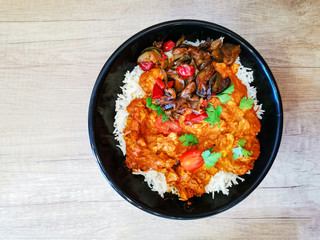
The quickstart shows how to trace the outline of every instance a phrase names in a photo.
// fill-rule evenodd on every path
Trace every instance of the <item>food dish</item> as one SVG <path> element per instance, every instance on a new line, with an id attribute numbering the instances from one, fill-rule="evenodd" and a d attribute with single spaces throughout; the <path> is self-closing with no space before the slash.
<path id="1" fill-rule="evenodd" d="M 282 128 L 282 109 L 280 97 L 275 81 L 267 65 L 254 48 L 238 35 L 220 26 L 210 23 L 192 20 L 182 20 L 163 23 L 149 28 L 132 37 L 119 48 L 110 58 L 100 73 L 93 91 L 89 111 L 89 132 L 92 147 L 102 171 L 110 183 L 118 192 L 123 197 L 136 206 L 148 212 L 165 217 L 182 219 L 191 218 L 198 218 L 212 215 L 232 207 L 246 197 L 259 184 L 270 168 L 275 157 L 280 143 Z M 221 36 L 225 38 L 225 41 L 241 45 L 241 53 L 240 58 L 245 59 L 244 65 L 254 69 L 256 81 L 255 86 L 258 92 L 258 100 L 264 104 L 265 113 L 261 122 L 261 131 L 258 136 L 261 146 L 261 153 L 250 175 L 244 176 L 245 182 L 232 188 L 228 196 L 217 194 L 214 201 L 206 194 L 191 200 L 192 204 L 180 201 L 174 196 L 167 196 L 165 201 L 156 193 L 150 191 L 146 183 L 142 183 L 143 177 L 132 175 L 125 165 L 121 150 L 117 148 L 113 133 L 113 119 L 115 115 L 114 106 L 123 76 L 127 70 L 135 67 L 137 58 L 142 50 L 151 44 L 156 39 L 166 35 L 167 39 L 176 39 L 183 34 L 192 41 L 210 36 L 215 39 Z"/>
<path id="2" fill-rule="evenodd" d="M 260 151 L 260 146 L 256 136 L 260 130 L 260 123 L 258 119 L 263 113 L 261 106 L 257 105 L 256 89 L 249 84 L 254 80 L 252 70 L 242 66 L 239 59 L 240 46 L 223 42 L 223 38 L 213 40 L 209 38 L 205 41 L 189 42 L 183 35 L 175 43 L 171 40 L 154 42 L 152 47 L 144 49 L 138 59 L 139 67 L 135 67 L 133 71 L 126 73 L 122 94 L 118 95 L 116 103 L 115 134 L 126 157 L 126 164 L 134 173 L 143 175 L 149 186 L 163 196 L 165 192 L 171 192 L 178 195 L 180 200 L 184 200 L 207 193 L 222 192 L 228 195 L 228 187 L 240 180 L 244 180 L 237 175 L 243 175 L 253 168 L 254 161 L 258 158 Z"/>

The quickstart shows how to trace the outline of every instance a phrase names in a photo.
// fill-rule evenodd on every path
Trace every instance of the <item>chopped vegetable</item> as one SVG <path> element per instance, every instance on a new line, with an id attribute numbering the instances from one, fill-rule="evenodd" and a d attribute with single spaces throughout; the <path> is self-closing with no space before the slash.
<path id="1" fill-rule="evenodd" d="M 228 101 L 231 100 L 231 97 L 228 95 L 234 92 L 234 84 L 231 84 L 227 89 L 215 96 L 213 97 L 218 97 L 221 103 L 224 104 Z"/>
<path id="2" fill-rule="evenodd" d="M 174 84 L 174 81 L 168 81 L 167 86 L 167 88 L 172 88 Z"/>
<path id="3" fill-rule="evenodd" d="M 251 109 L 253 105 L 254 101 L 255 100 L 250 98 L 244 97 L 240 100 L 240 109 Z"/>
<path id="4" fill-rule="evenodd" d="M 187 125 L 191 125 L 199 122 L 207 118 L 208 118 L 208 114 L 205 112 L 201 114 L 197 114 L 193 113 L 187 115 L 185 119 L 185 124 Z"/>
<path id="5" fill-rule="evenodd" d="M 199 143 L 199 142 L 196 136 L 192 134 L 185 134 L 179 137 L 179 141 L 183 143 L 183 146 L 192 146 Z"/>
<path id="6" fill-rule="evenodd" d="M 222 153 L 221 152 L 217 153 L 213 152 L 212 154 L 210 151 L 211 150 L 207 150 L 202 153 L 202 157 L 204 161 L 205 165 L 208 169 L 214 166 L 215 164 L 219 159 L 222 155 Z"/>
<path id="7" fill-rule="evenodd" d="M 184 78 L 188 78 L 194 75 L 195 69 L 193 66 L 185 64 L 181 65 L 180 65 L 177 67 L 177 71 L 180 76 Z"/>
<path id="8" fill-rule="evenodd" d="M 166 86 L 165 85 L 165 84 L 161 78 L 157 78 L 156 81 L 157 86 L 162 90 L 164 90 Z"/>
<path id="9" fill-rule="evenodd" d="M 180 133 L 182 130 L 181 125 L 180 127 L 179 121 L 176 120 L 172 121 L 163 121 L 163 120 L 162 116 L 157 116 L 156 119 L 155 125 L 158 130 L 164 134 L 170 134 L 172 132 Z"/>
<path id="10" fill-rule="evenodd" d="M 162 56 L 161 60 L 164 60 L 168 57 L 163 53 L 165 52 L 161 52 L 161 56 Z"/>
<path id="11" fill-rule="evenodd" d="M 222 112 L 222 108 L 219 104 L 215 110 L 214 106 L 210 103 L 209 107 L 206 108 L 206 112 L 208 116 L 209 117 L 203 120 L 210 123 L 211 123 L 212 127 L 216 124 L 218 124 L 218 127 L 220 127 L 220 115 Z"/>
<path id="12" fill-rule="evenodd" d="M 201 167 L 204 163 L 204 161 L 201 155 L 203 151 L 199 150 L 189 150 L 182 154 L 182 155 L 180 159 L 180 164 L 183 169 L 191 172 Z"/>
<path id="13" fill-rule="evenodd" d="M 171 50 L 171 49 L 175 47 L 175 43 L 173 41 L 169 40 L 170 41 L 165 42 L 163 46 L 163 50 L 166 52 Z"/>
<path id="14" fill-rule="evenodd" d="M 153 99 L 157 99 L 161 98 L 164 94 L 164 91 L 162 90 L 161 89 L 157 84 L 154 84 L 151 98 Z"/>
<path id="15" fill-rule="evenodd" d="M 164 111 L 162 110 L 160 106 L 152 103 L 152 98 L 150 97 L 149 96 L 146 100 L 146 107 L 151 109 L 155 111 L 157 111 L 157 116 L 160 116 L 161 114 L 162 118 L 162 122 L 164 122 L 168 120 L 166 115 Z"/>
<path id="16" fill-rule="evenodd" d="M 138 62 L 138 64 L 143 71 L 148 71 L 153 68 L 154 64 L 153 62 Z"/>
<path id="17" fill-rule="evenodd" d="M 249 151 L 243 148 L 246 142 L 246 140 L 244 139 L 240 139 L 238 142 L 238 146 L 237 148 L 233 148 L 233 159 L 238 159 L 240 157 L 244 156 L 246 158 L 252 155 L 252 152 Z"/>

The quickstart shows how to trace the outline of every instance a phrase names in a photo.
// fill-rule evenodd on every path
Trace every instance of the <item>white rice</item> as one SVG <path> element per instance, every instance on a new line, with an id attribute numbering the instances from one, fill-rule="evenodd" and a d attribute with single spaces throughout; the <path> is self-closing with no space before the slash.
<path id="1" fill-rule="evenodd" d="M 139 77 L 143 72 L 138 65 L 131 72 L 127 72 L 123 81 L 122 94 L 118 94 L 118 97 L 116 101 L 116 112 L 114 126 L 115 127 L 114 134 L 116 139 L 119 143 L 118 147 L 121 149 L 124 155 L 126 154 L 126 144 L 123 135 L 123 131 L 126 126 L 127 119 L 129 114 L 126 110 L 127 107 L 133 99 L 145 97 L 145 93 L 139 85 Z M 209 183 L 205 188 L 206 192 L 212 194 L 212 198 L 214 198 L 214 193 L 221 192 L 226 195 L 230 194 L 228 188 L 238 184 L 238 180 L 244 181 L 244 179 L 231 172 L 220 171 L 211 178 Z M 161 197 L 164 197 L 164 193 L 169 192 L 179 194 L 175 188 L 168 185 L 164 174 L 153 170 L 143 172 L 141 171 L 132 172 L 137 175 L 143 175 L 145 180 L 152 191 L 158 192 Z M 248 98 L 252 98 L 255 100 L 254 105 L 254 109 L 256 112 L 259 119 L 261 119 L 264 111 L 262 108 L 262 104 L 259 104 L 256 96 L 257 92 L 256 88 L 250 85 L 254 79 L 253 74 L 253 70 L 242 65 L 239 58 L 234 62 L 240 65 L 240 66 L 236 75 L 247 88 L 247 92 Z M 194 42 L 185 41 L 185 43 L 197 46 L 203 42 L 198 40 Z M 171 51 L 165 53 L 169 58 L 172 56 Z M 223 37 L 219 39 L 223 41 Z"/>
<path id="2" fill-rule="evenodd" d="M 124 85 L 120 88 L 122 89 L 122 94 L 118 94 L 118 97 L 116 101 L 115 108 L 116 113 L 115 118 L 114 126 L 115 128 L 114 132 L 115 138 L 119 143 L 118 147 L 121 149 L 124 155 L 126 154 L 126 144 L 123 135 L 124 127 L 125 129 L 128 116 L 129 115 L 126 108 L 134 98 L 141 98 L 145 96 L 145 92 L 142 89 L 139 84 L 139 80 L 140 76 L 144 71 L 137 65 L 130 73 L 128 70 L 123 81 Z"/>

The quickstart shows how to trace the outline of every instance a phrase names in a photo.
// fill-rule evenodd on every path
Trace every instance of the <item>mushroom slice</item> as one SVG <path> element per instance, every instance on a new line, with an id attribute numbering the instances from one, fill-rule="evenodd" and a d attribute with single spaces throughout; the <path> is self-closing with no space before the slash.
<path id="1" fill-rule="evenodd" d="M 206 50 L 210 52 L 211 52 L 215 50 L 220 48 L 222 44 L 222 43 L 221 39 L 217 39 L 217 40 L 211 42 L 210 47 Z"/>
<path id="2" fill-rule="evenodd" d="M 175 68 L 179 65 L 185 64 L 185 63 L 189 64 L 191 61 L 191 57 L 189 55 L 185 54 L 186 55 L 183 55 L 177 59 L 171 62 L 169 66 L 171 68 Z"/>
<path id="3" fill-rule="evenodd" d="M 238 57 L 238 56 L 240 52 L 240 45 L 236 45 L 228 43 L 224 43 L 221 48 L 221 52 L 223 56 L 223 62 L 227 65 L 232 65 Z"/>
<path id="4" fill-rule="evenodd" d="M 229 77 L 222 79 L 221 74 L 218 72 L 217 71 L 214 75 L 214 76 L 211 80 L 210 78 L 209 87 L 209 91 L 208 95 L 212 96 L 211 95 L 212 93 L 214 94 L 218 94 L 222 92 L 227 88 L 230 86 L 231 81 Z"/>
<path id="5" fill-rule="evenodd" d="M 183 35 L 177 40 L 176 45 L 177 48 L 185 39 L 185 36 Z"/>
<path id="6" fill-rule="evenodd" d="M 195 82 L 190 82 L 182 91 L 180 94 L 180 97 L 183 98 L 190 98 L 192 94 L 196 89 L 196 85 Z"/>
<path id="7" fill-rule="evenodd" d="M 208 83 L 209 81 L 213 76 L 213 74 L 215 70 L 209 64 L 204 70 L 200 71 L 196 78 L 196 80 L 197 92 L 196 92 L 198 96 L 202 97 L 206 97 L 209 87 Z"/>
<path id="8" fill-rule="evenodd" d="M 185 80 L 178 75 L 175 70 L 169 69 L 168 68 L 167 73 L 168 77 L 172 78 L 174 81 L 174 88 L 176 92 L 180 92 L 184 89 L 185 85 Z"/>

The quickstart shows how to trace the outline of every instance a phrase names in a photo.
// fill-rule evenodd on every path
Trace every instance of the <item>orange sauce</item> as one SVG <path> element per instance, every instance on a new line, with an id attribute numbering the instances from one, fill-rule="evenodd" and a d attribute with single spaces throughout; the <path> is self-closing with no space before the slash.
<path id="1" fill-rule="evenodd" d="M 254 167 L 254 162 L 258 157 L 260 153 L 260 145 L 256 136 L 261 127 L 260 122 L 253 108 L 243 110 L 239 108 L 240 101 L 243 97 L 247 97 L 247 89 L 236 76 L 237 66 L 228 67 L 224 64 L 214 63 L 216 70 L 221 73 L 223 78 L 228 76 L 234 85 L 234 92 L 230 94 L 231 98 L 226 104 L 221 104 L 220 100 L 215 96 L 208 101 L 213 104 L 215 108 L 220 104 L 223 110 L 220 116 L 220 129 L 217 124 L 212 127 L 210 123 L 204 121 L 191 125 L 185 125 L 184 120 L 185 116 L 180 117 L 179 121 L 182 128 L 182 132 L 178 134 L 174 132 L 166 135 L 160 132 L 155 126 L 156 112 L 146 107 L 146 98 L 134 99 L 127 108 L 129 115 L 124 133 L 124 138 L 126 142 L 126 153 L 127 151 L 126 163 L 129 169 L 146 171 L 152 169 L 164 174 L 169 185 L 175 187 L 179 192 L 181 200 L 187 200 L 194 196 L 199 196 L 205 193 L 205 187 L 216 173 L 220 171 L 229 171 L 241 176 L 246 173 Z M 205 165 L 192 172 L 186 171 L 180 166 L 179 161 L 182 154 L 191 149 L 206 150 L 214 147 L 214 152 L 221 152 L 222 155 L 218 162 L 211 168 L 207 169 Z M 233 159 L 233 148 L 238 147 L 238 142 L 241 138 L 246 140 L 245 148 L 253 154 L 247 158 L 241 157 L 237 159 Z M 200 143 L 193 146 L 186 147 L 177 139 L 182 135 L 187 133 L 196 135 Z M 156 74 L 160 71 L 153 70 Z"/>

